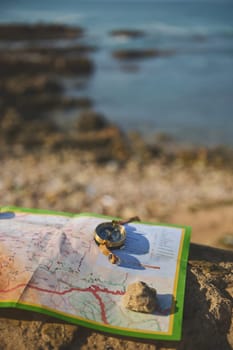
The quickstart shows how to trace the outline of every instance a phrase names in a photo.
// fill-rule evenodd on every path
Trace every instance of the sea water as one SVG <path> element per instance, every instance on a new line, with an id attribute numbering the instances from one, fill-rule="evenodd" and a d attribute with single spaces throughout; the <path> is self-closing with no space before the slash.
<path id="1" fill-rule="evenodd" d="M 81 94 L 86 95 L 93 99 L 95 109 L 125 129 L 135 129 L 146 135 L 161 132 L 169 133 L 180 141 L 201 145 L 216 145 L 220 144 L 233 146 L 233 1 L 224 0 L 220 1 L 188 0 L 184 1 L 170 0 L 159 1 L 153 0 L 87 0 L 83 1 L 73 0 L 56 0 L 36 1 L 16 0 L 0 1 L 0 22 L 47 23 L 62 23 L 81 26 L 86 29 L 86 41 L 98 47 L 98 51 L 93 56 L 96 68 L 95 73 L 83 90 L 75 89 L 71 82 L 67 86 L 69 93 L 77 96 Z M 128 63 L 119 62 L 112 55 L 113 50 L 129 48 L 167 50 L 172 54 Z M 115 37 L 110 36 L 111 30 L 123 28 L 143 30 L 146 36 L 134 39 L 125 36 Z"/>

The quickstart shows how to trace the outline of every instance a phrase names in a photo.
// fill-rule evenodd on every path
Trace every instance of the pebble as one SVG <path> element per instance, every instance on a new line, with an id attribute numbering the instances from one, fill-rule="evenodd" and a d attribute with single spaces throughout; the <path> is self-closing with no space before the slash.
<path id="1" fill-rule="evenodd" d="M 157 295 L 156 289 L 149 287 L 145 282 L 139 281 L 128 285 L 125 295 L 123 297 L 123 304 L 126 308 L 136 312 L 151 313 L 155 312 L 158 306 Z"/>

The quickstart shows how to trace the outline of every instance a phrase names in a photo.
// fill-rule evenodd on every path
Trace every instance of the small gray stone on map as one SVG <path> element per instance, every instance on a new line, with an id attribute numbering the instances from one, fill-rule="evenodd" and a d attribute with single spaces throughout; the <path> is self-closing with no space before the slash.
<path id="1" fill-rule="evenodd" d="M 125 295 L 123 297 L 123 304 L 126 308 L 137 312 L 152 313 L 156 310 L 157 306 L 157 294 L 156 289 L 150 287 L 144 282 L 140 281 L 129 285 L 127 288 Z"/>

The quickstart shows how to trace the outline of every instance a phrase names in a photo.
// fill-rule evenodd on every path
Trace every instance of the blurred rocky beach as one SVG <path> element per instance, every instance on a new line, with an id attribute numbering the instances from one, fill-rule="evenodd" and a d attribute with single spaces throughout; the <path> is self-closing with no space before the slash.
<path id="1" fill-rule="evenodd" d="M 171 135 L 158 133 L 152 138 L 148 139 L 135 130 L 125 130 L 112 121 L 111 117 L 98 112 L 92 99 L 82 93 L 83 86 L 95 73 L 95 61 L 92 54 L 100 48 L 85 43 L 85 28 L 69 26 L 37 24 L 33 25 L 4 24 L 0 25 L 0 116 L 1 120 L 0 137 L 0 148 L 1 168 L 0 175 L 1 205 L 15 205 L 23 207 L 39 208 L 75 212 L 91 212 L 127 218 L 136 214 L 144 221 L 178 223 L 192 226 L 192 241 L 218 247 L 233 248 L 233 149 L 225 146 L 203 147 L 178 144 Z M 141 59 L 145 56 L 167 55 L 172 52 L 131 51 L 114 53 L 121 60 Z M 75 98 L 67 93 L 66 84 L 73 79 L 81 95 Z M 119 31 L 110 35 L 122 35 L 139 36 L 144 34 L 139 31 Z M 75 39 L 75 45 L 65 45 L 71 39 Z M 66 119 L 70 112 L 76 117 Z"/>

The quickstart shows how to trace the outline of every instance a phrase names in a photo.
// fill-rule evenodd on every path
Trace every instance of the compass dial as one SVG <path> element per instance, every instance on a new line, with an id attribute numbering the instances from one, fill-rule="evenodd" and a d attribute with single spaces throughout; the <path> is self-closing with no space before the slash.
<path id="1" fill-rule="evenodd" d="M 103 223 L 97 226 L 95 232 L 95 239 L 97 243 L 101 243 L 106 240 L 107 245 L 110 247 L 118 247 L 124 244 L 125 238 L 126 238 L 126 234 L 125 230 L 123 226 L 118 224 L 114 224 L 110 222 L 111 223 Z"/>

